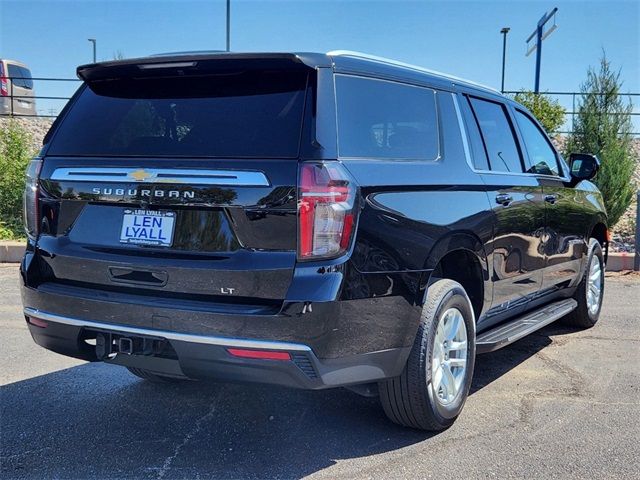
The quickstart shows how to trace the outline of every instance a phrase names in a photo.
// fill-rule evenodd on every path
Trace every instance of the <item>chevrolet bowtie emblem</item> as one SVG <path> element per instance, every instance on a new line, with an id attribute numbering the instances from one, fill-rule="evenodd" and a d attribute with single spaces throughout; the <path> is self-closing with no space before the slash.
<path id="1" fill-rule="evenodd" d="M 153 174 L 143 169 L 139 169 L 139 170 L 134 171 L 129 174 L 128 177 L 138 182 L 142 182 L 148 179 L 153 177 Z"/>

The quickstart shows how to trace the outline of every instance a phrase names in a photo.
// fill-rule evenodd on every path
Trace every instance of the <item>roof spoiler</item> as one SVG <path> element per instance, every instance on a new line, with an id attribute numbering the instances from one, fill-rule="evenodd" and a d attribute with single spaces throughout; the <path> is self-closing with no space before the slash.
<path id="1" fill-rule="evenodd" d="M 87 83 L 103 80 L 112 80 L 124 78 L 145 78 L 159 76 L 187 75 L 192 74 L 196 75 L 221 73 L 249 69 L 287 69 L 302 70 L 310 68 L 301 59 L 298 55 L 291 53 L 226 53 L 158 56 L 95 63 L 78 66 L 76 75 Z"/>

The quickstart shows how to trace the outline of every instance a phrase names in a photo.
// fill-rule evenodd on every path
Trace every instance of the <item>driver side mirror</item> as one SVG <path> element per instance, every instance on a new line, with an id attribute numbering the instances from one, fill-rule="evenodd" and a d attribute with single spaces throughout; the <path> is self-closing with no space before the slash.
<path id="1" fill-rule="evenodd" d="M 569 157 L 570 169 L 570 173 L 572 178 L 576 183 L 583 180 L 589 180 L 595 177 L 600 167 L 600 162 L 597 156 L 591 154 L 573 153 Z"/>

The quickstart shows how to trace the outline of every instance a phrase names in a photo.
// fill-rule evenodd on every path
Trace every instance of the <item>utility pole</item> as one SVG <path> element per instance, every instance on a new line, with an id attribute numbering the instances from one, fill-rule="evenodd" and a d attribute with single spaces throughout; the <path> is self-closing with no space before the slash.
<path id="1" fill-rule="evenodd" d="M 528 44 L 535 36 L 536 42 L 527 50 L 526 57 L 536 49 L 536 61 L 535 84 L 534 92 L 539 94 L 541 59 L 542 41 L 548 37 L 557 27 L 555 23 L 555 15 L 558 10 L 556 6 L 553 10 L 544 14 L 539 20 L 535 31 L 527 38 L 526 43 Z M 546 30 L 544 28 L 546 23 L 553 18 L 554 20 L 553 26 Z"/>
<path id="2" fill-rule="evenodd" d="M 230 53 L 230 0 L 226 0 L 226 51 Z"/>
<path id="3" fill-rule="evenodd" d="M 635 271 L 640 271 L 640 190 L 637 191 L 636 216 L 636 221 L 635 244 L 634 270 Z"/>
<path id="4" fill-rule="evenodd" d="M 501 89 L 501 93 L 504 93 L 505 89 L 504 87 L 505 83 L 505 75 L 506 53 L 506 49 L 507 35 L 510 30 L 510 27 L 503 27 L 500 32 L 503 36 L 503 40 L 502 61 L 502 72 Z"/>
<path id="5" fill-rule="evenodd" d="M 89 38 L 88 41 L 92 43 L 93 51 L 93 63 L 96 63 L 96 39 L 92 38 Z"/>

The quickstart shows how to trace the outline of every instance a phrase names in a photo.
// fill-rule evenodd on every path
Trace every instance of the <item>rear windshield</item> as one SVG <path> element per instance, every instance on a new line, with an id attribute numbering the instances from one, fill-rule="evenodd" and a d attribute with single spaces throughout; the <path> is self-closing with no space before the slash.
<path id="1" fill-rule="evenodd" d="M 30 70 L 24 67 L 19 66 L 14 64 L 8 64 L 8 75 L 11 79 L 15 87 L 20 87 L 28 89 L 33 89 L 33 85 L 32 76 Z"/>
<path id="2" fill-rule="evenodd" d="M 304 108 L 307 72 L 278 70 L 229 72 L 223 75 L 118 80 L 95 82 L 85 87 L 67 114 L 54 136 L 48 154 L 53 155 L 108 156 L 238 157 L 294 158 L 298 156 Z"/>

